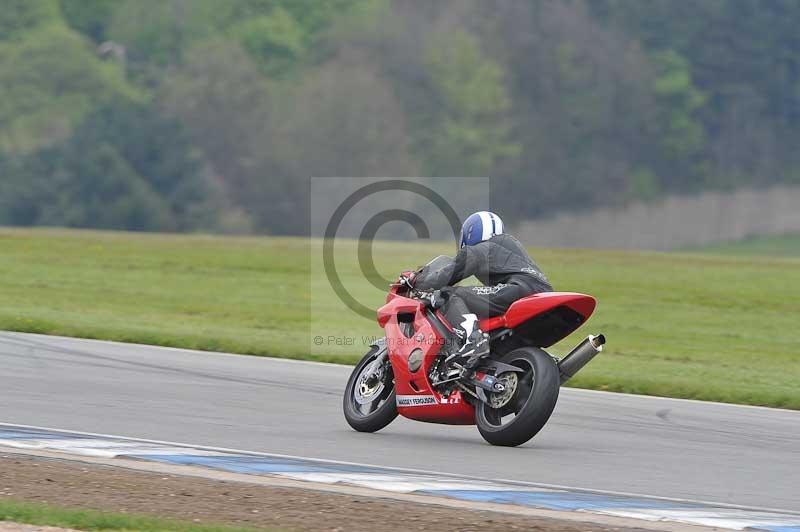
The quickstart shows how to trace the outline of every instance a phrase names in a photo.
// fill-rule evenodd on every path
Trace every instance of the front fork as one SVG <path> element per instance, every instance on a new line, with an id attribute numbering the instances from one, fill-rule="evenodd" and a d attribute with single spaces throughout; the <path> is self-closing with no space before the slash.
<path id="1" fill-rule="evenodd" d="M 378 348 L 378 356 L 373 361 L 368 369 L 365 373 L 365 379 L 371 380 L 372 378 L 381 379 L 385 376 L 385 367 L 388 357 L 388 348 L 386 344 L 386 338 L 384 337 L 376 341 L 372 346 Z"/>

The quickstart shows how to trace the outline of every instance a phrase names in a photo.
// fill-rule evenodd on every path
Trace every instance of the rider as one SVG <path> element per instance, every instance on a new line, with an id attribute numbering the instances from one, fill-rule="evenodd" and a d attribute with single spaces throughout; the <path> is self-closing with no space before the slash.
<path id="1" fill-rule="evenodd" d="M 432 301 L 433 307 L 442 307 L 445 317 L 462 343 L 456 354 L 457 358 L 465 368 L 473 368 L 481 358 L 490 352 L 486 335 L 477 327 L 477 320 L 503 314 L 515 300 L 536 293 L 553 291 L 549 281 L 516 238 L 503 232 L 504 225 L 500 217 L 491 212 L 481 211 L 470 215 L 462 225 L 460 248 L 455 258 L 442 256 L 435 258 L 409 279 L 415 288 L 422 290 L 434 290 Z M 473 275 L 485 286 L 453 286 Z"/>

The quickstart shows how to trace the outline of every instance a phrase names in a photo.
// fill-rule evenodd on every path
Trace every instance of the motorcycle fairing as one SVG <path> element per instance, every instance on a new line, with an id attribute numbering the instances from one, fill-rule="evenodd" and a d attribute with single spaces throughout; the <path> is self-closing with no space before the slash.
<path id="1" fill-rule="evenodd" d="M 390 362 L 394 373 L 398 413 L 405 417 L 421 421 L 451 424 L 475 424 L 474 407 L 465 401 L 460 391 L 455 391 L 445 397 L 433 389 L 429 382 L 428 375 L 445 340 L 444 330 L 435 325 L 435 317 L 420 301 L 396 295 L 378 310 L 378 321 L 385 330 Z M 418 349 L 422 354 L 422 362 L 414 372 L 410 366 L 410 360 L 419 360 L 419 354 L 412 355 Z"/>
<path id="2" fill-rule="evenodd" d="M 516 329 L 514 336 L 527 338 L 525 344 L 540 347 L 549 347 L 572 333 L 590 317 L 596 306 L 596 300 L 592 297 L 584 294 L 567 292 L 548 292 L 528 296 L 512 303 L 508 310 L 503 315 L 487 318 L 480 321 L 479 326 L 484 332 L 488 332 L 501 329 Z"/>

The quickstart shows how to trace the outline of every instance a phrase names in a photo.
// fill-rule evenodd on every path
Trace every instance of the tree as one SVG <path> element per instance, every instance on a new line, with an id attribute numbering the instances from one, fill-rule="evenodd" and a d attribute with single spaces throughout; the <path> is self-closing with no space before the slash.
<path id="1" fill-rule="evenodd" d="M 268 14 L 244 20 L 231 28 L 230 32 L 242 45 L 262 66 L 265 72 L 274 76 L 279 76 L 287 71 L 299 61 L 305 52 L 306 40 L 304 30 L 288 12 L 280 7 L 276 7 Z"/>
<path id="2" fill-rule="evenodd" d="M 424 135 L 426 145 L 425 152 L 430 174 L 444 176 L 487 176 L 501 158 L 519 155 L 520 145 L 511 140 L 511 123 L 510 119 L 511 101 L 505 87 L 504 73 L 502 67 L 483 54 L 476 39 L 464 32 L 455 32 L 432 41 L 429 55 L 429 66 L 433 83 L 439 102 L 438 124 Z"/>
<path id="3" fill-rule="evenodd" d="M 17 40 L 21 38 L 28 32 L 38 27 L 59 22 L 59 9 L 57 0 L 5 0 L 0 11 L 0 41 Z"/>
<path id="4" fill-rule="evenodd" d="M 75 30 L 80 32 L 89 37 L 96 43 L 101 43 L 106 40 L 107 28 L 111 21 L 115 7 L 119 5 L 119 0 L 60 0 L 61 11 L 68 25 Z"/>
<path id="5" fill-rule="evenodd" d="M 165 204 L 146 182 L 131 169 L 114 148 L 102 143 L 89 153 L 79 153 L 56 148 L 48 148 L 35 157 L 26 157 L 9 182 L 4 183 L 0 205 L 0 218 L 5 222 L 18 225 L 42 225 L 80 227 L 98 227 L 112 229 L 149 230 L 170 228 L 171 221 Z"/>
<path id="6" fill-rule="evenodd" d="M 228 195 L 241 205 L 246 205 L 253 196 L 252 184 L 259 171 L 259 163 L 265 144 L 270 138 L 267 127 L 271 119 L 269 101 L 270 85 L 264 80 L 252 59 L 236 43 L 210 41 L 198 45 L 187 53 L 186 65 L 181 71 L 168 79 L 159 94 L 159 104 L 166 112 L 184 125 L 193 145 L 199 148 Z"/>
<path id="7" fill-rule="evenodd" d="M 158 87 L 166 71 L 177 68 L 183 63 L 186 52 L 201 41 L 216 37 L 220 31 L 220 20 L 225 18 L 224 12 L 229 8 L 229 3 L 212 0 L 123 0 L 114 11 L 106 33 L 108 38 L 125 47 L 129 72 L 138 82 L 151 87 Z"/>
<path id="8" fill-rule="evenodd" d="M 192 144 L 184 126 L 150 106 L 122 102 L 106 106 L 95 111 L 73 134 L 62 150 L 77 153 L 90 154 L 99 146 L 106 146 L 114 151 L 120 160 L 155 192 L 169 213 L 169 222 L 162 221 L 159 229 L 178 230 L 209 230 L 218 228 L 220 212 L 226 205 L 219 186 L 214 182 L 206 161 Z"/>
<path id="9" fill-rule="evenodd" d="M 616 204 L 626 201 L 645 188 L 634 185 L 634 175 L 646 175 L 654 161 L 649 148 L 655 141 L 652 131 L 655 120 L 651 93 L 652 69 L 637 43 L 624 35 L 598 24 L 580 2 L 497 2 L 489 5 L 481 3 L 479 19 L 488 22 L 477 30 L 485 38 L 499 37 L 496 54 L 503 59 L 509 76 L 515 121 L 514 136 L 523 146 L 519 157 L 500 168 L 494 181 L 496 200 L 502 202 L 501 208 L 519 216 L 529 217 L 590 204 Z"/>
<path id="10" fill-rule="evenodd" d="M 335 17 L 367 0 L 334 0 L 323 2 L 304 0 L 229 0 L 222 2 L 215 0 L 125 0 L 114 12 L 108 33 L 111 39 L 125 46 L 132 61 L 131 68 L 138 78 L 156 85 L 162 69 L 182 66 L 188 51 L 203 41 L 210 40 L 220 43 L 224 40 L 237 42 L 267 74 L 281 76 L 301 64 L 306 52 Z"/>
<path id="11" fill-rule="evenodd" d="M 670 50 L 654 54 L 657 72 L 653 87 L 658 105 L 661 128 L 659 138 L 665 159 L 661 165 L 670 172 L 668 178 L 673 186 L 680 182 L 687 186 L 696 186 L 697 181 L 691 178 L 704 177 L 696 166 L 706 147 L 706 136 L 704 126 L 698 116 L 707 98 L 693 84 L 688 62 L 676 52 Z"/>
<path id="12" fill-rule="evenodd" d="M 0 220 L 19 225 L 45 224 L 137 230 L 226 230 L 221 224 L 221 213 L 226 206 L 203 161 L 192 147 L 180 125 L 144 105 L 116 102 L 95 111 L 62 143 L 22 156 L 1 158 L 0 163 L 7 177 L 0 189 Z"/>
<path id="13" fill-rule="evenodd" d="M 0 105 L 0 149 L 22 154 L 67 138 L 73 129 L 95 106 L 115 100 L 141 101 L 141 94 L 127 83 L 118 67 L 97 58 L 83 38 L 61 25 L 54 24 L 28 32 L 17 41 L 0 43 L 0 85 L 5 90 Z"/>
<path id="14" fill-rule="evenodd" d="M 277 92 L 273 98 L 274 113 L 268 136 L 262 139 L 262 157 L 260 167 L 264 169 L 254 183 L 257 192 L 253 193 L 261 205 L 269 204 L 269 209 L 259 208 L 258 215 L 262 224 L 282 233 L 296 231 L 298 227 L 307 227 L 308 184 L 311 177 L 369 177 L 414 176 L 418 173 L 417 161 L 410 155 L 404 113 L 390 86 L 375 67 L 353 57 L 340 56 L 322 67 L 308 73 L 298 90 Z"/>
<path id="15" fill-rule="evenodd" d="M 797 174 L 800 131 L 800 60 L 796 52 L 800 39 L 796 30 L 800 15 L 800 4 L 792 0 L 743 0 L 735 2 L 720 0 L 689 0 L 678 2 L 667 0 L 594 0 L 586 3 L 599 19 L 640 40 L 663 76 L 679 70 L 704 97 L 703 105 L 687 114 L 686 101 L 676 104 L 673 97 L 661 98 L 658 112 L 668 121 L 675 118 L 667 116 L 673 111 L 684 116 L 677 125 L 696 141 L 701 128 L 705 136 L 704 149 L 694 151 L 689 162 L 684 155 L 664 154 L 663 163 L 671 167 L 662 171 L 662 182 L 670 189 L 688 190 L 710 187 L 730 187 L 749 182 L 754 184 L 786 179 Z M 665 146 L 668 152 L 674 149 L 675 135 L 665 130 L 665 134 L 673 138 Z M 681 65 L 669 57 L 674 53 L 685 63 Z"/>

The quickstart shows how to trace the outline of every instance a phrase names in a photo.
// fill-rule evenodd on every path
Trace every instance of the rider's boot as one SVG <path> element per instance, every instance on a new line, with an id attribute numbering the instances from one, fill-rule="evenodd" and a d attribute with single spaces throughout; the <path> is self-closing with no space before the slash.
<path id="1" fill-rule="evenodd" d="M 488 336 L 477 327 L 477 317 L 473 314 L 464 314 L 465 319 L 455 331 L 458 336 L 463 342 L 462 346 L 448 358 L 451 363 L 455 362 L 467 369 L 474 369 L 480 360 L 488 355 L 490 351 Z"/>

